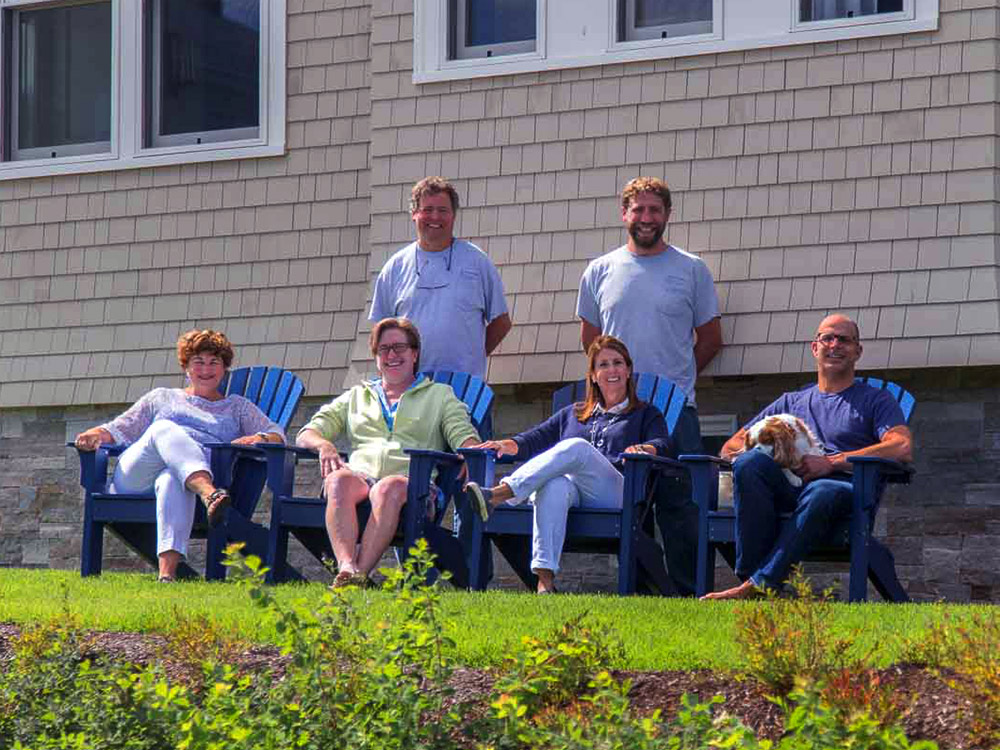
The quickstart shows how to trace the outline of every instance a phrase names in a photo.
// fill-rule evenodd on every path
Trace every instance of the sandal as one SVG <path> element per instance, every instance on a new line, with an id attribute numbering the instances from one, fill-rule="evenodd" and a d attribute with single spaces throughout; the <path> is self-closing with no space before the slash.
<path id="1" fill-rule="evenodd" d="M 176 581 L 175 576 L 165 575 L 160 575 L 157 579 L 157 583 L 175 583 Z"/>
<path id="2" fill-rule="evenodd" d="M 231 499 L 227 490 L 221 489 L 217 489 L 205 498 L 203 495 L 202 499 L 206 506 L 208 523 L 210 527 L 215 528 L 222 521 L 225 509 L 231 504 Z"/>
<path id="3" fill-rule="evenodd" d="M 365 589 L 372 587 L 373 583 L 367 576 L 357 571 L 345 570 L 340 570 L 336 576 L 333 583 L 330 588 L 333 589 L 339 589 L 353 586 L 358 588 Z"/>

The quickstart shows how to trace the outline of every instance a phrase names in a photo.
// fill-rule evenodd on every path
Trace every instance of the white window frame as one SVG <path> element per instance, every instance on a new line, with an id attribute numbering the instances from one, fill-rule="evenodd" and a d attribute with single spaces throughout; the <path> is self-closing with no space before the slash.
<path id="1" fill-rule="evenodd" d="M 163 3 L 170 0 L 143 0 L 150 17 L 151 28 L 144 24 L 143 49 L 143 76 L 147 71 L 146 65 L 151 69 L 148 84 L 142 87 L 143 111 L 145 116 L 146 130 L 143 135 L 148 148 L 197 145 L 209 143 L 242 142 L 261 140 L 261 126 L 190 132 L 168 135 L 160 135 L 154 131 L 161 111 L 160 93 L 161 89 L 161 67 L 162 51 L 159 50 Z M 263 82 L 267 74 L 267 66 L 262 54 L 258 57 L 258 80 Z M 259 92 L 258 123 L 262 123 L 266 114 L 263 92 Z"/>
<path id="2" fill-rule="evenodd" d="M 625 45 L 637 42 L 647 42 L 661 43 L 683 41 L 695 38 L 702 40 L 710 38 L 721 39 L 722 17 L 723 4 L 721 0 L 711 0 L 712 10 L 711 29 L 707 31 L 686 30 L 679 33 L 667 33 L 668 25 L 651 26 L 643 29 L 637 28 L 629 20 L 634 17 L 634 11 L 637 0 L 617 0 L 617 5 L 624 6 L 621 11 L 624 16 L 624 24 L 620 19 L 618 6 L 615 10 L 619 25 L 616 36 L 617 45 Z"/>
<path id="3" fill-rule="evenodd" d="M 713 0 L 713 34 L 619 42 L 618 0 L 538 0 L 537 48 L 534 53 L 498 55 L 489 58 L 448 60 L 448 0 L 421 0 L 414 2 L 413 57 L 413 82 L 417 84 L 643 61 L 652 61 L 690 55 L 713 54 L 812 43 L 835 42 L 872 37 L 933 31 L 938 29 L 940 0 L 907 0 L 906 12 L 797 24 L 798 0 Z"/>
<path id="4" fill-rule="evenodd" d="M 536 35 L 534 39 L 515 42 L 509 42 L 490 45 L 468 45 L 465 39 L 466 17 L 466 0 L 453 0 L 455 18 L 451 18 L 451 12 L 449 7 L 448 30 L 449 35 L 454 33 L 454 60 L 483 59 L 490 59 L 495 56 L 506 56 L 514 54 L 536 53 L 538 40 L 538 7 L 541 0 L 536 0 Z"/>
<path id="5" fill-rule="evenodd" d="M 144 62 L 147 55 L 144 10 L 153 4 L 139 0 L 110 0 L 112 7 L 112 45 L 111 142 L 109 151 L 47 158 L 0 161 L 0 181 L 38 176 L 94 172 L 281 155 L 285 153 L 286 123 L 286 0 L 261 0 L 260 103 L 259 131 L 255 137 L 239 138 L 243 133 L 236 132 L 233 141 L 172 142 L 154 146 L 145 145 L 147 95 Z M 8 11 L 72 4 L 72 0 L 0 0 L 0 38 L 10 40 Z M 6 54 L 0 55 L 0 83 L 8 91 L 11 83 Z M 6 111 L 0 108 L 3 126 L 0 131 L 8 134 L 11 122 Z"/>
<path id="6" fill-rule="evenodd" d="M 913 20 L 915 12 L 915 0 L 903 0 L 903 10 L 898 12 L 869 14 L 860 16 L 807 21 L 800 21 L 800 0 L 792 0 L 790 31 L 797 32 L 821 29 L 846 28 L 875 24 L 890 23 Z"/>
<path id="7" fill-rule="evenodd" d="M 39 146 L 28 148 L 21 148 L 19 142 L 19 130 L 20 104 L 16 82 L 20 71 L 20 50 L 19 17 L 23 11 L 45 10 L 45 6 L 19 7 L 10 8 L 10 30 L 6 37 L 10 44 L 9 64 L 11 68 L 9 81 L 5 80 L 3 84 L 9 88 L 9 95 L 10 119 L 3 129 L 10 141 L 8 151 L 10 161 L 45 160 L 79 156 L 104 155 L 111 153 L 114 127 L 113 104 L 109 109 L 109 131 L 112 137 L 107 141 L 96 141 L 85 143 L 66 144 L 57 146 Z M 110 0 L 97 0 L 110 6 L 111 22 L 111 43 L 114 47 L 114 8 Z M 73 5 L 98 4 L 96 2 L 62 3 L 49 3 L 52 8 L 65 7 Z M 115 60 L 112 56 L 109 85 L 109 89 L 113 92 L 115 76 Z M 51 156 L 58 149 L 58 156 Z"/>

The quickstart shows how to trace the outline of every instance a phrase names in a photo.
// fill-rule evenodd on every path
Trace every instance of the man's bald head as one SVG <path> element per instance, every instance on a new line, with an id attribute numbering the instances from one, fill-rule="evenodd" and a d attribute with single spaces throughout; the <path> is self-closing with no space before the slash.
<path id="1" fill-rule="evenodd" d="M 854 336 L 856 340 L 860 341 L 860 331 L 856 322 L 848 316 L 839 313 L 835 313 L 828 316 L 821 321 L 817 329 L 817 335 L 825 329 L 838 324 L 847 324 L 851 327 Z"/>

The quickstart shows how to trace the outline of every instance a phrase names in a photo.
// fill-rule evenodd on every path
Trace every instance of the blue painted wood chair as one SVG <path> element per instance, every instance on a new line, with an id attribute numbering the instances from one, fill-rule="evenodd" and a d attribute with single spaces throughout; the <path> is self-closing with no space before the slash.
<path id="1" fill-rule="evenodd" d="M 109 458 L 119 456 L 128 446 L 108 443 L 95 451 L 78 451 L 81 468 L 81 484 L 85 490 L 81 575 L 99 575 L 102 569 L 103 531 L 107 529 L 154 566 L 157 562 L 155 497 L 151 494 L 121 494 L 108 492 Z M 263 453 L 258 448 L 211 442 L 211 464 L 215 486 L 230 490 L 232 504 L 223 522 L 214 529 L 208 528 L 204 505 L 197 502 L 192 538 L 207 538 L 206 579 L 221 579 L 225 578 L 225 568 L 222 564 L 224 547 L 231 541 L 245 541 L 248 549 L 261 556 L 265 553 L 266 530 L 251 520 L 266 479 L 266 464 Z M 219 391 L 225 395 L 241 395 L 252 401 L 275 422 L 287 429 L 304 390 L 301 380 L 291 372 L 275 367 L 243 367 L 229 372 L 220 384 Z M 194 577 L 198 574 L 185 562 L 177 570 L 180 577 Z"/>
<path id="2" fill-rule="evenodd" d="M 455 498 L 457 505 L 464 508 L 466 501 L 457 480 L 463 461 L 460 455 L 425 449 L 407 449 L 410 459 L 407 501 L 403 508 L 395 542 L 402 560 L 419 537 L 427 539 L 431 552 L 437 556 L 437 567 L 451 572 L 456 586 L 468 587 L 469 574 L 462 546 L 450 531 L 439 525 L 449 501 Z M 268 485 L 273 492 L 272 510 L 267 548 L 268 582 L 276 583 L 288 580 L 290 571 L 287 561 L 289 533 L 319 560 L 333 556 L 325 524 L 326 498 L 295 496 L 294 489 L 296 464 L 302 459 L 317 459 L 314 451 L 297 447 L 273 445 L 265 448 L 268 455 Z M 493 391 L 481 379 L 462 373 L 441 372 L 423 373 L 435 381 L 450 385 L 469 410 L 471 421 L 482 436 L 490 422 Z M 427 495 L 436 471 L 435 484 L 440 490 L 432 518 L 425 514 Z M 363 531 L 370 513 L 370 504 L 366 502 L 358 507 L 359 531 Z"/>
<path id="3" fill-rule="evenodd" d="M 618 557 L 618 593 L 634 594 L 640 581 L 651 590 L 665 594 L 673 591 L 664 563 L 662 550 L 654 538 L 643 530 L 643 519 L 650 507 L 656 475 L 678 476 L 687 470 L 683 465 L 671 459 L 643 454 L 622 454 L 624 477 L 623 508 L 571 508 L 568 515 L 564 551 L 613 554 Z M 517 506 L 501 505 L 493 509 L 486 523 L 470 512 L 468 521 L 474 524 L 468 566 L 473 575 L 472 588 L 483 589 L 487 585 L 486 560 L 491 553 L 490 542 L 497 547 L 526 586 L 533 590 L 538 580 L 529 568 L 533 525 L 533 506 L 526 503 Z M 636 374 L 636 382 L 638 398 L 656 406 L 664 415 L 668 430 L 672 435 L 686 401 L 686 395 L 669 380 L 652 374 Z M 495 485 L 495 464 L 510 462 L 509 456 L 497 461 L 494 452 L 477 449 L 461 449 L 469 466 L 470 477 L 484 486 Z M 585 380 L 562 387 L 553 396 L 552 413 L 584 398 Z"/>
<path id="4" fill-rule="evenodd" d="M 848 459 L 853 466 L 853 510 L 848 523 L 832 530 L 828 542 L 812 551 L 806 559 L 814 561 L 850 562 L 850 573 L 848 597 L 851 602 L 866 600 L 868 578 L 879 593 L 886 601 L 907 602 L 909 598 L 899 581 L 892 553 L 882 542 L 871 536 L 883 491 L 887 483 L 909 484 L 914 469 L 898 462 L 879 458 L 859 457 Z M 735 510 L 731 507 L 720 509 L 718 503 L 718 481 L 720 469 L 731 469 L 731 463 L 718 457 L 681 455 L 680 460 L 691 468 L 694 499 L 699 507 L 699 537 L 696 582 L 697 595 L 701 596 L 715 588 L 715 551 L 719 551 L 731 568 L 735 568 Z M 915 403 L 913 396 L 895 383 L 875 378 L 855 378 L 859 381 L 890 392 L 899 404 L 905 419 L 909 422 Z M 785 523 L 789 522 L 790 514 L 785 514 Z"/>

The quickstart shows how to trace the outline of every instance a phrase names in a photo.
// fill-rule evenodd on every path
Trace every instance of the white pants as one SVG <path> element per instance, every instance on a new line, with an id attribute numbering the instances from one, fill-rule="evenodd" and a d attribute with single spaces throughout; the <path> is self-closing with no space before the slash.
<path id="1" fill-rule="evenodd" d="M 168 420 L 157 420 L 151 424 L 139 439 L 121 454 L 112 478 L 110 492 L 133 494 L 154 492 L 156 500 L 157 528 L 157 554 L 172 550 L 185 556 L 193 523 L 195 507 L 195 495 L 185 487 L 186 479 L 198 471 L 210 472 L 205 449 L 177 424 Z"/>
<path id="2" fill-rule="evenodd" d="M 568 438 L 528 461 L 500 482 L 509 486 L 515 496 L 508 503 L 517 505 L 530 497 L 534 505 L 534 517 L 531 570 L 547 569 L 557 572 L 565 538 L 568 512 L 571 507 L 622 508 L 624 479 L 603 454 L 582 438 Z"/>

